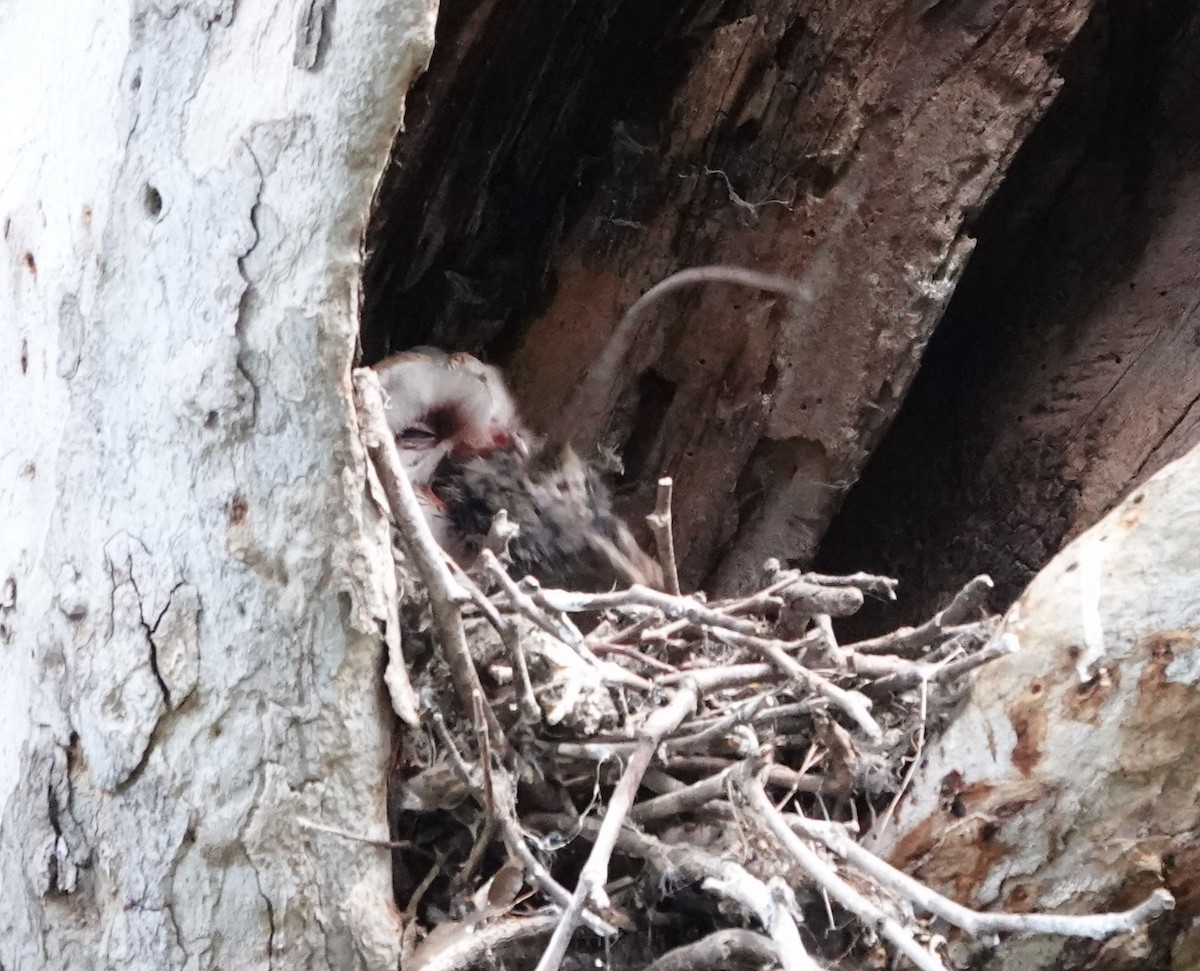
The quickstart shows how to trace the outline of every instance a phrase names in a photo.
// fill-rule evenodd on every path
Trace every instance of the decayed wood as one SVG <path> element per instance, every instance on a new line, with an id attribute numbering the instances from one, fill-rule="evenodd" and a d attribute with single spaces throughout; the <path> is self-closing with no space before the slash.
<path id="1" fill-rule="evenodd" d="M 533 315 L 511 357 L 516 388 L 534 425 L 586 445 L 600 440 L 626 452 L 630 481 L 652 484 L 660 473 L 674 476 L 677 549 L 685 587 L 716 569 L 717 586 L 728 589 L 754 582 L 767 554 L 805 558 L 900 403 L 973 244 L 969 225 L 1058 87 L 1054 64 L 1093 5 L 1087 0 L 982 5 L 826 2 L 753 3 L 735 21 L 720 20 L 716 6 L 695 5 L 643 25 L 627 4 L 607 5 L 603 17 L 567 3 L 552 35 L 536 22 L 539 4 L 506 11 L 486 5 L 448 21 L 450 54 L 428 82 L 429 104 L 454 104 L 452 121 L 418 127 L 381 199 L 420 205 L 424 228 L 407 235 L 379 231 L 374 296 L 384 313 L 367 341 L 435 339 L 478 344 Z M 784 275 L 806 285 L 812 300 L 803 308 L 713 283 L 662 302 L 647 313 L 605 395 L 564 416 L 563 410 L 627 306 L 673 270 L 716 262 Z M 495 83 L 499 62 L 544 64 L 503 102 Z M 467 158 L 437 172 L 412 166 L 428 145 L 464 146 Z M 591 48 L 578 41 L 587 27 L 594 32 Z"/>
<path id="2" fill-rule="evenodd" d="M 971 572 L 988 572 L 997 582 L 992 606 L 1009 605 L 1062 545 L 1089 527 L 1139 484 L 1200 441 L 1200 284 L 1196 279 L 1194 241 L 1200 233 L 1200 187 L 1195 174 L 1200 141 L 1191 106 L 1200 47 L 1200 11 L 1192 4 L 1116 4 L 1101 5 L 1063 60 L 1064 90 L 1011 167 L 1002 191 L 977 224 L 980 241 L 901 413 L 822 544 L 823 566 L 834 571 L 867 563 L 904 579 L 906 620 L 924 616 Z"/>
<path id="3" fill-rule="evenodd" d="M 550 422 L 557 383 L 573 381 L 608 331 L 607 321 L 662 269 L 693 263 L 729 262 L 793 276 L 813 290 L 811 305 L 796 311 L 713 286 L 651 316 L 632 352 L 630 372 L 654 371 L 674 388 L 661 424 L 661 464 L 676 480 L 681 557 L 693 579 L 731 542 L 718 574 L 720 586 L 744 585 L 768 555 L 807 556 L 847 482 L 852 481 L 903 395 L 973 243 L 963 221 L 988 196 L 1056 86 L 1051 60 L 1080 26 L 1090 3 L 950 8 L 914 22 L 899 4 L 771 5 L 711 33 L 667 116 L 687 119 L 601 189 L 596 203 L 560 248 L 556 298 L 531 328 L 517 357 L 518 379 L 539 387 L 543 421 Z M 587 437 L 606 420 L 607 410 L 569 416 L 572 430 Z M 600 221 L 601 210 L 640 225 L 636 230 Z M 579 317 L 583 300 L 593 307 L 585 326 L 563 326 Z M 651 182 L 630 199 L 620 184 Z"/>

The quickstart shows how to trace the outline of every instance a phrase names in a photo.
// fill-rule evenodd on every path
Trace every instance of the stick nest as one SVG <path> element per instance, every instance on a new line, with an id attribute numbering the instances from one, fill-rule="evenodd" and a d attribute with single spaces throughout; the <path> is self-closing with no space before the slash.
<path id="1" fill-rule="evenodd" d="M 531 578 L 512 578 L 504 565 L 502 534 L 466 573 L 433 544 L 379 414 L 373 376 L 356 374 L 364 436 L 403 541 L 408 624 L 402 670 L 388 677 L 402 722 L 389 785 L 396 897 L 405 924 L 403 971 L 452 971 L 469 967 L 650 969 L 886 967 L 896 955 L 927 971 L 947 968 L 942 936 L 951 925 L 988 940 L 1000 933 L 1057 933 L 1101 937 L 1139 926 L 1171 905 L 1162 890 L 1128 913 L 1081 917 L 974 913 L 938 895 L 869 853 L 859 836 L 880 836 L 911 779 L 928 731 L 950 714 L 971 670 L 1014 648 L 983 609 L 992 581 L 977 576 L 929 622 L 868 641 L 839 644 L 832 621 L 857 612 L 866 597 L 894 600 L 896 581 L 874 575 L 825 576 L 766 565 L 760 590 L 748 596 L 714 601 L 636 586 L 601 594 L 544 588 Z M 668 485 L 652 518 L 670 590 L 674 587 Z"/>

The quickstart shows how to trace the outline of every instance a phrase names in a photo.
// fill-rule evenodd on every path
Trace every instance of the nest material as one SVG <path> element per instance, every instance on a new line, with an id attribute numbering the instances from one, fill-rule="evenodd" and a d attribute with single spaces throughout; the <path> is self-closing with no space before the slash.
<path id="1" fill-rule="evenodd" d="M 433 652 L 414 682 L 425 708 L 438 714 L 426 732 L 409 735 L 394 782 L 397 838 L 414 842 L 412 851 L 398 851 L 401 903 L 420 922 L 474 928 L 482 912 L 493 922 L 520 919 L 551 886 L 578 886 L 606 819 L 625 819 L 593 890 L 607 886 L 603 908 L 590 899 L 576 919 L 592 921 L 593 932 L 633 935 L 640 945 L 624 966 L 646 966 L 668 951 L 693 946 L 699 928 L 721 934 L 778 908 L 796 915 L 824 905 L 801 869 L 751 806 L 758 790 L 792 802 L 796 812 L 851 822 L 887 811 L 928 711 L 949 706 L 966 671 L 998 652 L 986 645 L 995 623 L 979 611 L 991 583 L 981 578 L 921 634 L 900 633 L 906 651 L 940 660 L 919 660 L 838 645 L 827 617 L 856 609 L 865 594 L 892 597 L 894 582 L 877 576 L 819 577 L 776 569 L 754 596 L 710 603 L 636 587 L 605 594 L 577 593 L 500 580 L 505 566 L 487 552 L 471 581 L 493 609 L 485 614 L 478 601 L 464 612 L 465 630 L 488 706 L 499 722 L 508 752 L 455 697 L 444 660 Z M 711 942 L 736 967 L 738 955 L 770 946 L 752 935 Z M 524 881 L 516 880 L 500 903 L 493 899 L 495 880 L 515 870 L 530 879 L 536 895 L 517 904 Z M 405 967 L 438 967 L 441 935 L 417 950 Z M 519 858 L 522 845 L 541 861 L 545 872 L 537 877 Z M 803 635 L 786 641 L 776 636 L 783 618 Z M 529 924 L 540 938 L 530 954 L 540 950 L 552 925 Z M 585 636 L 573 621 L 582 617 L 596 624 Z M 580 935 L 576 957 L 592 950 Z M 856 942 L 839 933 L 842 950 Z M 423 889 L 431 868 L 440 871 Z"/>
<path id="2" fill-rule="evenodd" d="M 404 971 L 453 971 L 470 967 L 699 969 L 776 966 L 803 971 L 824 967 L 883 967 L 897 954 L 924 971 L 946 971 L 940 933 L 952 925 L 980 938 L 1002 933 L 1055 933 L 1101 938 L 1142 926 L 1172 905 L 1162 889 L 1128 912 L 1086 917 L 973 913 L 894 870 L 859 844 L 858 836 L 882 831 L 910 779 L 929 727 L 954 704 L 968 672 L 1016 646 L 982 610 L 992 581 L 978 576 L 929 622 L 865 642 L 839 644 L 832 620 L 856 611 L 866 596 L 894 598 L 895 581 L 871 575 L 819 576 L 768 565 L 761 589 L 749 596 L 712 602 L 635 586 L 600 594 L 546 588 L 530 577 L 518 581 L 488 548 L 469 574 L 436 549 L 373 404 L 370 380 L 358 384 L 368 444 L 427 603 L 414 599 L 414 626 L 427 632 L 429 651 L 406 651 L 410 714 L 402 731 L 391 778 L 396 898 L 406 923 Z"/>

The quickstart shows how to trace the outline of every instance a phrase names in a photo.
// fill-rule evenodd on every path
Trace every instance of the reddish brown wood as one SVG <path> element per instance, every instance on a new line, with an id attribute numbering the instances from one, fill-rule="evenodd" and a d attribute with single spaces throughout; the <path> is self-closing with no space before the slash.
<path id="1" fill-rule="evenodd" d="M 1054 67 L 1094 0 L 1012 3 L 805 2 L 671 5 L 554 3 L 446 6 L 438 53 L 424 89 L 414 94 L 410 129 L 382 191 L 367 287 L 366 355 L 425 340 L 471 349 L 490 343 L 511 365 L 516 390 L 535 426 L 587 446 L 603 442 L 624 452 L 647 511 L 660 472 L 676 480 L 676 532 L 685 586 L 708 578 L 716 587 L 741 587 L 768 555 L 805 560 L 898 407 L 973 245 L 969 226 L 1059 86 Z M 814 299 L 802 308 L 737 288 L 712 286 L 668 300 L 648 313 L 616 382 L 599 408 L 573 415 L 563 409 L 622 312 L 642 291 L 676 269 L 716 261 L 792 275 L 810 285 Z"/>
<path id="2" fill-rule="evenodd" d="M 620 161 L 557 251 L 554 299 L 530 326 L 514 358 L 514 377 L 536 424 L 550 430 L 564 423 L 562 408 L 625 306 L 656 280 L 679 267 L 719 261 L 790 274 L 813 288 L 812 304 L 798 308 L 736 288 L 714 286 L 665 303 L 649 315 L 602 412 L 565 415 L 565 430 L 578 441 L 630 445 L 630 432 L 652 437 L 636 479 L 651 484 L 659 471 L 675 476 L 681 557 L 687 579 L 697 583 L 716 565 L 716 587 L 741 587 L 767 557 L 809 558 L 825 524 L 898 406 L 973 244 L 964 224 L 993 190 L 1017 147 L 1056 89 L 1053 62 L 1080 24 L 1090 4 L 1064 2 L 1034 5 L 978 4 L 936 9 L 916 20 L 898 4 L 778 4 L 713 30 L 664 116 L 669 125 L 641 151 L 613 144 Z M 637 401 L 638 378 L 647 375 L 668 393 Z"/>

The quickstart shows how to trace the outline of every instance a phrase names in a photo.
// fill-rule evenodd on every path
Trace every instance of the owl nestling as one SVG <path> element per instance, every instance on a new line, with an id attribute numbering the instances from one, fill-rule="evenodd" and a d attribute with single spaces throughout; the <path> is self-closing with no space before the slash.
<path id="1" fill-rule="evenodd" d="M 447 354 L 433 348 L 418 348 L 386 359 L 375 366 L 387 397 L 385 412 L 402 460 L 439 544 L 465 565 L 475 560 L 497 514 L 504 509 L 519 531 L 507 548 L 518 575 L 533 575 L 546 585 L 601 589 L 620 581 L 662 585 L 658 565 L 641 550 L 630 531 L 612 509 L 611 495 L 597 471 L 567 448 L 542 446 L 521 424 L 514 401 L 498 371 L 465 353 Z"/>

